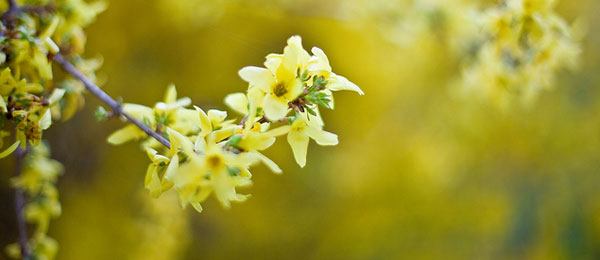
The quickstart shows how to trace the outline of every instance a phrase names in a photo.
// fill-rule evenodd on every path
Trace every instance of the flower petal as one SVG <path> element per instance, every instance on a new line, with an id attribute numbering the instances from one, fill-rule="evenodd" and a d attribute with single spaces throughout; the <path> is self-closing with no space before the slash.
<path id="1" fill-rule="evenodd" d="M 203 136 L 207 136 L 211 131 L 212 133 L 212 125 L 209 118 L 204 111 L 200 108 L 196 106 L 194 106 L 198 113 L 200 118 L 200 122 L 201 134 Z"/>
<path id="2" fill-rule="evenodd" d="M 294 100 L 303 93 L 304 89 L 304 87 L 300 79 L 294 79 L 286 85 L 287 87 L 287 92 L 284 96 L 288 101 L 292 101 Z"/>
<path id="3" fill-rule="evenodd" d="M 152 197 L 157 198 L 160 193 L 160 179 L 159 179 L 157 166 L 152 163 L 148 166 L 144 184 L 145 188 L 149 190 Z"/>
<path id="4" fill-rule="evenodd" d="M 282 171 L 280 167 L 273 161 L 272 160 L 261 153 L 254 151 L 256 152 L 250 152 L 256 155 L 269 169 L 275 173 L 280 174 L 282 173 Z"/>
<path id="5" fill-rule="evenodd" d="M 190 203 L 195 210 L 199 213 L 202 213 L 203 209 L 200 203 L 198 202 L 194 202 Z"/>
<path id="6" fill-rule="evenodd" d="M 283 55 L 279 54 L 269 54 L 268 56 L 267 54 L 266 60 L 264 64 L 267 69 L 274 75 L 275 75 L 283 59 Z"/>
<path id="7" fill-rule="evenodd" d="M 278 67 L 276 75 L 278 81 L 281 82 L 281 81 L 286 82 L 290 82 L 296 78 L 296 71 L 298 67 L 298 49 L 291 46 L 286 46 L 284 49 L 284 54 L 282 62 L 280 66 Z M 268 89 L 267 93 L 271 91 Z"/>
<path id="8" fill-rule="evenodd" d="M 181 151 L 189 155 L 193 154 L 193 144 L 187 137 L 176 131 L 171 128 L 167 128 L 167 132 L 171 143 L 171 150 L 177 152 Z"/>
<path id="9" fill-rule="evenodd" d="M 287 42 L 288 46 L 290 46 L 295 49 L 298 54 L 297 63 L 297 65 L 300 65 L 300 67 L 304 67 L 307 65 L 310 58 L 310 54 L 303 48 L 302 43 L 301 37 L 297 35 L 290 37 Z"/>
<path id="10" fill-rule="evenodd" d="M 17 149 L 20 143 L 20 141 L 17 141 L 14 143 L 8 148 L 4 151 L 0 153 L 0 159 L 1 159 L 9 155 Z"/>
<path id="11" fill-rule="evenodd" d="M 3 97 L 1 95 L 0 97 L 0 112 L 6 113 L 7 111 L 6 103 L 5 102 Z"/>
<path id="12" fill-rule="evenodd" d="M 274 129 L 272 129 L 265 133 L 266 134 L 270 136 L 275 137 L 280 136 L 286 134 L 290 131 L 290 126 L 288 125 L 283 125 L 285 126 L 281 126 Z"/>
<path id="13" fill-rule="evenodd" d="M 248 99 L 244 93 L 232 93 L 234 94 L 230 94 L 225 97 L 225 104 L 232 109 L 237 112 L 243 115 L 247 114 L 248 112 Z"/>
<path id="14" fill-rule="evenodd" d="M 48 99 L 48 103 L 51 105 L 53 105 L 57 103 L 64 95 L 66 91 L 65 89 L 60 88 L 56 88 L 52 93 Z"/>
<path id="15" fill-rule="evenodd" d="M 50 109 L 47 108 L 39 120 L 38 124 L 40 129 L 42 130 L 46 130 L 47 129 L 51 126 L 52 122 L 51 112 Z"/>
<path id="16" fill-rule="evenodd" d="M 135 125 L 129 125 L 116 131 L 109 136 L 107 140 L 109 144 L 115 145 L 119 145 L 129 141 L 141 138 L 145 136 L 145 133 L 137 128 Z"/>
<path id="17" fill-rule="evenodd" d="M 286 116 L 288 112 L 288 105 L 286 101 L 282 99 L 278 98 L 272 94 L 267 94 L 264 99 L 264 111 L 265 115 L 269 120 L 274 121 L 280 120 Z"/>
<path id="18" fill-rule="evenodd" d="M 240 77 L 251 85 L 259 88 L 265 92 L 271 92 L 271 87 L 275 84 L 275 80 L 272 73 L 268 69 L 253 66 L 249 66 L 241 69 L 238 73 Z"/>
<path id="19" fill-rule="evenodd" d="M 123 111 L 124 111 L 134 117 L 141 120 L 144 118 L 146 118 L 152 122 L 153 121 L 154 121 L 153 109 L 145 106 L 136 104 L 126 103 L 127 104 L 123 104 Z"/>
<path id="20" fill-rule="evenodd" d="M 306 163 L 306 159 L 309 140 L 309 136 L 307 135 L 305 131 L 290 131 L 287 136 L 287 140 L 291 147 L 296 161 L 301 167 L 304 167 Z"/>
<path id="21" fill-rule="evenodd" d="M 311 59 L 308 66 L 309 71 L 317 72 L 321 74 L 328 72 L 330 73 L 332 69 L 331 67 L 328 59 L 324 52 L 319 48 L 314 46 L 311 50 L 314 55 Z"/>
<path id="22" fill-rule="evenodd" d="M 226 119 L 227 115 L 227 112 L 225 111 L 218 110 L 214 109 L 210 109 L 209 111 L 208 109 L 207 115 L 213 126 L 217 126 Z"/>
<path id="23" fill-rule="evenodd" d="M 173 181 L 173 177 L 176 173 L 176 171 L 179 166 L 179 159 L 177 154 L 175 154 L 171 159 L 169 164 L 166 170 L 164 177 L 166 180 Z"/>
<path id="24" fill-rule="evenodd" d="M 164 103 L 169 104 L 175 102 L 177 98 L 177 92 L 174 84 L 170 84 L 166 91 L 164 99 Z"/>
<path id="25" fill-rule="evenodd" d="M 314 128 L 308 126 L 307 131 L 308 135 L 320 145 L 324 146 L 328 146 L 337 145 L 338 143 L 338 139 L 337 135 L 329 132 Z"/>
<path id="26" fill-rule="evenodd" d="M 364 92 L 355 84 L 351 82 L 346 78 L 342 76 L 338 75 L 332 73 L 331 77 L 329 79 L 329 83 L 327 86 L 327 88 L 333 91 L 348 90 L 356 92 L 360 94 L 360 95 L 364 95 Z"/>

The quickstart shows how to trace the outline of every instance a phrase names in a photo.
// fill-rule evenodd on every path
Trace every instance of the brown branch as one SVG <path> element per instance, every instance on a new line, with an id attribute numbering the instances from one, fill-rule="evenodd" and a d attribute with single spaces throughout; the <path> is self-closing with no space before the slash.
<path id="1" fill-rule="evenodd" d="M 15 206 L 19 239 L 18 240 L 20 247 L 22 259 L 29 259 L 30 255 L 30 250 L 28 245 L 27 230 L 27 226 L 25 221 L 24 212 L 25 202 L 23 189 L 15 187 Z M 15 177 L 20 176 L 22 171 L 23 161 L 26 154 L 26 151 L 18 147 L 15 153 Z"/>
<path id="2" fill-rule="evenodd" d="M 131 123 L 135 125 L 142 130 L 148 135 L 154 138 L 166 147 L 170 149 L 170 142 L 161 135 L 150 128 L 132 116 L 122 110 L 122 105 L 111 97 L 94 83 L 90 80 L 64 57 L 60 54 L 54 55 L 54 61 L 61 65 L 65 71 L 66 71 L 74 77 L 81 81 L 85 85 L 86 89 L 99 99 L 106 104 L 112 109 L 115 114 L 121 115 L 127 119 Z"/>

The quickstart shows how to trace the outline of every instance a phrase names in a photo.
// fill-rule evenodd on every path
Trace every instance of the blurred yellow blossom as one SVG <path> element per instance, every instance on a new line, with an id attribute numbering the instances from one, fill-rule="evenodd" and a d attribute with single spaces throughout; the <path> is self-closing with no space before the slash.
<path id="1" fill-rule="evenodd" d="M 29 223 L 35 224 L 36 228 L 31 239 L 28 241 L 32 256 L 38 259 L 45 259 L 50 260 L 54 258 L 58 249 L 58 245 L 56 241 L 46 235 L 49 225 L 50 220 L 59 217 L 62 211 L 58 196 L 58 191 L 56 187 L 57 177 L 63 173 L 63 166 L 59 162 L 49 158 L 49 148 L 43 143 L 36 146 L 30 147 L 24 159 L 22 175 L 12 178 L 12 186 L 22 189 L 30 202 L 25 205 L 24 212 L 25 218 Z M 16 258 L 21 258 L 17 243 L 7 246 L 6 250 L 11 257 Z"/>
<path id="2" fill-rule="evenodd" d="M 528 105 L 538 96 L 541 91 L 552 87 L 557 73 L 561 70 L 575 66 L 580 50 L 578 40 L 571 27 L 564 19 L 554 12 L 555 1 L 547 0 L 508 0 L 495 7 L 485 10 L 475 22 L 480 26 L 475 44 L 478 48 L 472 61 L 466 62 L 463 71 L 462 90 L 493 102 L 502 107 L 507 107 L 514 99 Z"/>

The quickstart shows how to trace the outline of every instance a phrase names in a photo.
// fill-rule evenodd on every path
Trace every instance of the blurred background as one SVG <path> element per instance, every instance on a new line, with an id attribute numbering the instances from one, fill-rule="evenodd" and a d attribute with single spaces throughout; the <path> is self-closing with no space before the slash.
<path id="1" fill-rule="evenodd" d="M 154 201 L 142 187 L 148 159 L 135 143 L 117 147 L 106 144 L 106 136 L 124 124 L 118 121 L 96 122 L 93 111 L 100 103 L 88 95 L 86 108 L 68 122 L 54 125 L 45 136 L 52 149 L 52 157 L 65 164 L 65 174 L 58 180 L 63 215 L 51 223 L 49 234 L 61 243 L 57 259 L 523 259 L 600 259 L 600 90 L 600 2 L 596 0 L 560 1 L 557 12 L 571 23 L 581 18 L 587 26 L 580 66 L 576 70 L 560 72 L 553 90 L 543 92 L 533 106 L 500 109 L 487 103 L 453 97 L 450 87 L 460 73 L 458 60 L 435 35 L 420 35 L 408 40 L 391 33 L 388 22 L 404 15 L 401 10 L 391 19 L 374 10 L 374 1 L 210 0 L 108 0 L 109 7 L 88 30 L 87 56 L 102 56 L 105 62 L 100 72 L 106 92 L 123 100 L 150 106 L 161 99 L 168 84 L 175 83 L 181 96 L 188 96 L 200 107 L 226 109 L 222 101 L 227 93 L 244 91 L 247 87 L 236 72 L 247 65 L 261 66 L 267 53 L 281 52 L 288 37 L 301 34 L 306 49 L 317 45 L 327 53 L 334 71 L 359 85 L 367 95 L 345 92 L 336 94 L 336 110 L 323 112 L 327 130 L 339 134 L 340 145 L 325 148 L 310 143 L 307 167 L 299 169 L 284 138 L 265 153 L 282 167 L 284 174 L 276 177 L 264 165 L 254 168 L 254 185 L 241 191 L 252 194 L 252 199 L 224 210 L 214 199 L 209 199 L 200 215 L 191 208 L 181 209 L 171 192 Z M 12 160 L 0 161 L 0 244 L 4 245 L 17 240 L 11 191 L 8 180 L 12 173 Z"/>

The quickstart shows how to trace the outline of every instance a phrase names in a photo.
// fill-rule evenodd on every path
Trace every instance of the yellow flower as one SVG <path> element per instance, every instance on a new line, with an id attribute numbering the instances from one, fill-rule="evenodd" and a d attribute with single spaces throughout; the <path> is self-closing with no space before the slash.
<path id="1" fill-rule="evenodd" d="M 230 94 L 225 97 L 225 104 L 235 111 L 236 112 L 243 115 L 247 115 L 249 111 L 249 102 L 247 97 L 246 94 L 242 93 L 232 93 L 234 94 Z"/>
<path id="2" fill-rule="evenodd" d="M 226 96 L 225 100 L 225 104 L 236 112 L 241 114 L 245 116 L 243 120 L 245 120 L 244 128 L 247 129 L 251 128 L 264 114 L 264 110 L 262 105 L 265 95 L 262 90 L 256 87 L 250 86 L 247 94 L 241 93 L 234 93 Z"/>
<path id="3" fill-rule="evenodd" d="M 463 69 L 462 88 L 467 93 L 473 93 L 497 103 L 500 107 L 507 108 L 515 100 L 520 100 L 523 104 L 528 105 L 533 101 L 542 90 L 552 87 L 556 72 L 562 69 L 574 67 L 581 50 L 573 31 L 566 21 L 553 10 L 555 1 L 547 0 L 507 0 L 505 4 L 487 10 L 478 17 L 479 30 L 475 34 L 473 42 L 480 46 L 475 54 L 474 61 Z"/>
<path id="4" fill-rule="evenodd" d="M 51 218 L 55 218 L 61 215 L 62 210 L 60 203 L 58 199 L 58 190 L 54 185 L 49 183 L 45 183 L 40 190 L 39 194 L 35 201 L 31 203 L 26 204 L 24 211 L 26 220 L 30 223 L 34 223 L 38 226 L 36 232 L 42 233 L 46 233 L 48 229 Z"/>
<path id="5" fill-rule="evenodd" d="M 316 140 L 317 144 L 325 146 L 336 145 L 338 144 L 337 135 L 326 131 L 322 129 L 324 124 L 320 117 L 317 109 L 317 116 L 311 116 L 306 113 L 303 113 L 295 119 L 290 128 L 287 136 L 287 140 L 291 147 L 296 161 L 301 167 L 305 167 L 309 139 Z"/>
<path id="6" fill-rule="evenodd" d="M 157 154 L 157 151 L 147 146 L 146 150 L 147 154 L 151 161 L 146 173 L 144 184 L 145 188 L 149 190 L 152 197 L 158 197 L 165 191 L 172 187 L 172 183 L 165 178 L 164 179 L 164 174 L 162 180 L 158 173 L 165 171 L 166 167 L 170 161 L 168 157 L 161 155 Z M 176 157 L 173 158 L 177 159 Z"/>
<path id="7" fill-rule="evenodd" d="M 360 95 L 364 95 L 364 92 L 355 84 L 351 82 L 346 78 L 342 76 L 333 73 L 328 59 L 324 52 L 318 47 L 314 47 L 310 50 L 313 54 L 309 61 L 307 68 L 310 74 L 318 76 L 323 76 L 328 82 L 326 86 L 327 90 L 336 91 L 347 90 L 356 92 L 360 94 Z"/>
<path id="8" fill-rule="evenodd" d="M 177 93 L 174 85 L 170 85 L 165 93 L 164 102 L 159 102 L 152 108 L 141 105 L 128 103 L 123 105 L 123 110 L 137 119 L 141 121 L 152 129 L 156 129 L 162 133 L 166 127 L 171 127 L 185 133 L 190 132 L 197 131 L 199 123 L 197 119 L 195 111 L 190 109 L 184 109 L 191 104 L 191 99 L 187 97 L 177 99 Z M 129 141 L 148 137 L 145 133 L 134 125 L 131 124 L 116 131 L 108 137 L 108 142 L 114 145 L 122 144 Z M 161 144 L 152 138 L 148 138 L 149 142 L 143 147 L 155 147 Z"/>
<path id="9" fill-rule="evenodd" d="M 186 137 L 171 129 L 168 129 L 169 137 L 172 142 L 172 148 L 183 152 L 182 156 L 187 156 L 187 162 L 181 165 L 176 159 L 178 155 L 173 157 L 169 166 L 173 171 L 167 170 L 166 178 L 173 182 L 175 188 L 179 193 L 182 205 L 191 204 L 198 211 L 202 210 L 200 203 L 206 199 L 213 192 L 222 205 L 230 208 L 230 201 L 244 201 L 248 196 L 236 193 L 236 187 L 251 185 L 249 167 L 258 161 L 258 158 L 254 155 L 247 153 L 236 154 L 223 148 L 224 143 L 216 143 L 215 140 L 216 135 L 209 136 L 206 141 L 202 137 L 198 137 L 197 142 L 194 144 Z"/>
<path id="10" fill-rule="evenodd" d="M 19 176 L 12 179 L 12 184 L 29 192 L 34 193 L 38 193 L 46 183 L 55 183 L 58 177 L 64 171 L 62 164 L 55 160 L 49 158 L 50 153 L 48 147 L 43 143 L 39 145 L 32 147 L 28 153 L 27 160 L 22 172 Z"/>
<path id="11" fill-rule="evenodd" d="M 251 87 L 255 87 L 261 90 L 265 93 L 263 105 L 265 116 L 270 120 L 275 121 L 281 119 L 286 116 L 289 110 L 288 103 L 294 100 L 302 93 L 303 89 L 302 81 L 297 77 L 298 71 L 304 71 L 310 57 L 306 51 L 302 48 L 300 36 L 293 36 L 288 41 L 288 46 L 285 47 L 283 55 L 268 55 L 265 65 L 268 69 L 250 66 L 242 69 L 239 72 L 240 77 L 249 83 Z"/>
<path id="12" fill-rule="evenodd" d="M 240 148 L 244 151 L 257 151 L 264 150 L 270 147 L 275 141 L 275 137 L 280 136 L 285 134 L 289 132 L 290 127 L 286 125 L 273 129 L 269 130 L 269 123 L 261 124 L 257 122 L 250 128 L 246 128 L 239 133 L 241 137 L 240 141 L 235 145 Z"/>
<path id="13" fill-rule="evenodd" d="M 35 233 L 34 236 L 29 242 L 31 250 L 31 259 L 46 260 L 50 260 L 55 259 L 57 252 L 59 247 L 57 241 L 49 237 L 43 233 Z M 15 259 L 21 259 L 21 252 L 20 247 L 18 243 L 14 243 L 6 246 L 6 252 L 9 257 Z"/>
<path id="14" fill-rule="evenodd" d="M 200 129 L 199 138 L 204 138 L 212 134 L 212 139 L 213 137 L 216 143 L 232 135 L 236 130 L 241 128 L 241 126 L 234 124 L 232 120 L 225 120 L 228 114 L 224 111 L 216 110 L 212 109 L 207 112 L 209 113 L 204 112 L 200 107 L 194 106 L 199 117 Z"/>

